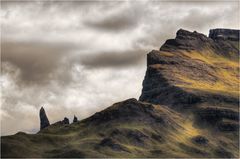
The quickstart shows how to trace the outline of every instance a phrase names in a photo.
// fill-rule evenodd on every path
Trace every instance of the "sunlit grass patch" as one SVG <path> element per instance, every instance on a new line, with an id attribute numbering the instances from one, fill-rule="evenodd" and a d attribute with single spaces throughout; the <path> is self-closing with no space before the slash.
<path id="1" fill-rule="evenodd" d="M 182 83 L 180 84 L 175 84 L 178 86 L 184 88 L 201 90 L 209 92 L 224 94 L 230 95 L 233 96 L 238 96 L 239 94 L 239 85 L 240 81 L 239 76 L 239 65 L 237 60 L 228 58 L 221 55 L 216 54 L 210 51 L 196 52 L 198 51 L 194 51 L 190 52 L 183 52 L 183 54 L 186 58 L 190 58 L 193 60 L 197 60 L 201 61 L 207 65 L 213 70 L 214 70 L 210 75 L 216 79 L 215 81 L 207 79 L 193 77 L 183 73 L 179 73 L 175 74 L 176 77 L 182 81 Z"/>

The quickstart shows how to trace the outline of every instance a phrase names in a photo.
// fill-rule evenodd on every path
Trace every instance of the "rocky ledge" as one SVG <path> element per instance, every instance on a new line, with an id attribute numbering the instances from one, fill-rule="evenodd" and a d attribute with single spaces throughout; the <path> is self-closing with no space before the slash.
<path id="1" fill-rule="evenodd" d="M 185 30 L 181 29 L 177 31 L 175 39 L 169 39 L 161 46 L 160 51 L 174 52 L 185 51 L 194 51 L 192 50 L 198 51 L 211 50 L 217 54 L 223 55 L 230 58 L 237 58 L 239 55 L 239 46 L 238 44 L 239 40 L 240 30 L 224 29 L 211 29 L 209 33 L 209 37 L 203 34 L 196 32 L 197 31 L 192 32 Z"/>
<path id="2" fill-rule="evenodd" d="M 239 37 L 240 35 L 239 30 L 231 29 L 211 29 L 209 33 L 209 37 L 215 40 L 226 40 L 239 41 Z"/>

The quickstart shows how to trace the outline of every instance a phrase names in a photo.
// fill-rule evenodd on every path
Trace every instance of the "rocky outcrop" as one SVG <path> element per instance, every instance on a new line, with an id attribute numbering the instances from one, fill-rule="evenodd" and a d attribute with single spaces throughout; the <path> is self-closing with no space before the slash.
<path id="1" fill-rule="evenodd" d="M 176 38 L 174 39 L 170 39 L 168 40 L 161 46 L 160 51 L 168 51 L 172 52 L 180 50 L 188 50 L 186 51 L 195 50 L 200 50 L 207 46 L 209 42 L 213 42 L 208 37 L 203 34 L 199 33 L 195 31 L 194 32 L 190 32 L 186 30 L 181 29 L 179 30 L 178 30 L 176 34 Z"/>
<path id="2" fill-rule="evenodd" d="M 45 111 L 43 107 L 41 107 L 40 112 L 40 130 L 44 129 L 45 128 L 53 125 L 54 126 L 58 126 L 56 125 L 60 126 L 63 125 L 70 124 L 69 119 L 67 117 L 63 117 L 65 118 L 61 121 L 56 122 L 50 125 L 50 124 Z M 42 132 L 41 130 L 40 132 Z"/>
<path id="3" fill-rule="evenodd" d="M 229 29 L 211 29 L 209 33 L 209 37 L 213 39 L 214 40 L 226 40 L 239 41 L 240 32 L 239 30 Z"/>
<path id="4" fill-rule="evenodd" d="M 78 118 L 74 115 L 73 122 L 74 123 L 78 122 Z"/>
<path id="5" fill-rule="evenodd" d="M 198 51 L 211 50 L 217 54 L 227 56 L 225 57 L 232 58 L 237 58 L 239 55 L 239 44 L 238 46 L 239 39 L 239 35 L 240 31 L 238 30 L 224 29 L 214 29 L 210 30 L 209 37 L 203 34 L 196 32 L 197 31 L 192 32 L 185 30 L 181 29 L 177 31 L 175 39 L 170 39 L 168 40 L 161 46 L 160 51 L 174 52 L 185 51 L 194 51 L 192 50 Z"/>
<path id="6" fill-rule="evenodd" d="M 226 29 L 211 29 L 209 33 L 209 38 L 212 39 L 213 39 L 214 43 L 214 47 L 213 47 L 215 52 L 225 56 L 229 58 L 237 60 L 239 57 L 239 50 L 240 52 L 239 45 L 239 40 L 240 30 Z"/>
<path id="7" fill-rule="evenodd" d="M 50 124 L 44 109 L 45 108 L 41 107 L 39 115 L 40 117 L 40 130 L 41 130 L 49 126 Z"/>
<path id="8" fill-rule="evenodd" d="M 64 117 L 64 121 L 63 119 L 62 124 L 69 124 L 69 119 L 66 117 Z"/>

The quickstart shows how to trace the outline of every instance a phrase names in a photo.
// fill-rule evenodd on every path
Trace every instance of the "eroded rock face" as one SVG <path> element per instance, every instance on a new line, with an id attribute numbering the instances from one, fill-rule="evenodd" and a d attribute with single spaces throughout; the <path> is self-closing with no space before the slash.
<path id="1" fill-rule="evenodd" d="M 196 32 L 197 31 L 192 32 L 185 30 L 182 29 L 178 30 L 176 34 L 176 38 L 174 39 L 170 39 L 165 42 L 164 45 L 161 46 L 160 51 L 168 51 L 185 50 L 200 50 L 207 46 L 209 42 L 212 42 L 212 40 L 208 38 L 208 37 L 203 34 Z"/>
<path id="2" fill-rule="evenodd" d="M 185 72 L 185 71 L 190 75 L 194 74 L 195 70 L 201 77 L 207 76 L 207 73 L 203 70 L 211 71 L 208 66 L 203 65 L 182 59 L 178 57 L 168 57 L 162 56 L 160 51 L 154 50 L 148 54 L 147 58 L 147 62 L 148 66 L 143 83 L 142 93 L 139 99 L 141 101 L 145 101 L 151 103 L 158 104 L 162 104 L 171 106 L 176 105 L 188 105 L 198 103 L 196 102 L 201 102 L 201 98 L 189 92 L 187 92 L 180 88 L 175 86 L 174 84 L 179 82 L 179 80 L 173 77 L 172 68 L 176 67 L 180 69 Z M 199 72 L 200 69 L 204 71 Z"/>
<path id="3" fill-rule="evenodd" d="M 45 108 L 41 107 L 39 115 L 40 117 L 40 130 L 41 130 L 49 126 L 50 124 L 44 109 Z"/>
<path id="4" fill-rule="evenodd" d="M 209 33 L 209 37 L 215 40 L 228 40 L 237 41 L 239 40 L 239 36 L 240 34 L 239 30 L 229 29 L 211 29 Z"/>
<path id="5" fill-rule="evenodd" d="M 214 29 L 210 30 L 209 35 L 209 37 L 203 34 L 196 32 L 197 31 L 192 32 L 185 30 L 181 29 L 177 31 L 175 39 L 170 39 L 168 40 L 161 46 L 160 51 L 176 52 L 181 51 L 203 51 L 206 49 L 210 49 L 216 53 L 216 54 L 223 55 L 230 58 L 238 58 L 239 54 L 239 44 L 238 46 L 240 30 L 224 29 Z"/>

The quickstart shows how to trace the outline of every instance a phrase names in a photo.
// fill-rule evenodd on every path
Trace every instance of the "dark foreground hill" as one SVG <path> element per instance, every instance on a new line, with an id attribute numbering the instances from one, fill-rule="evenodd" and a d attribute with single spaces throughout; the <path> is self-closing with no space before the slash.
<path id="1" fill-rule="evenodd" d="M 209 157 L 217 157 L 222 158 L 239 157 L 239 67 L 238 63 L 239 53 L 239 30 L 215 29 L 210 31 L 209 37 L 196 32 L 190 32 L 180 29 L 175 39 L 167 40 L 160 50 L 154 50 L 147 55 L 147 70 L 143 84 L 142 94 L 139 100 L 131 99 L 117 103 L 100 112 L 86 119 L 69 124 L 65 120 L 45 127 L 36 134 L 28 134 L 21 132 L 11 136 L 6 136 L 1 138 L 1 153 L 2 157 L 200 157 L 204 158 Z"/>

